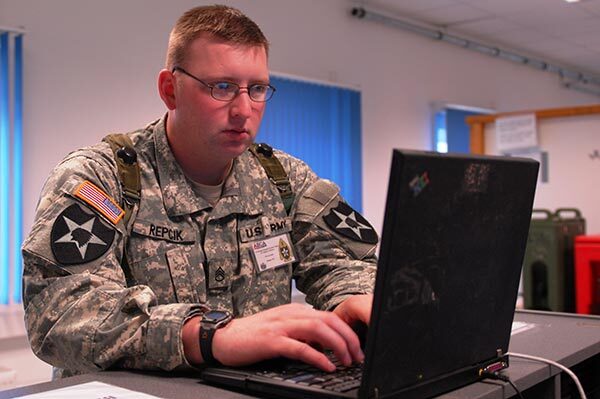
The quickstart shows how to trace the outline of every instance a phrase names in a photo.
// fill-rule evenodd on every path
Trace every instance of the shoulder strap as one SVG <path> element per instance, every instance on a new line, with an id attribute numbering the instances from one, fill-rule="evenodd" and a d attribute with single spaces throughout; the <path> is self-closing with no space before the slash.
<path id="1" fill-rule="evenodd" d="M 270 181 L 275 185 L 279 192 L 287 214 L 289 214 L 295 197 L 288 176 L 278 158 L 273 153 L 273 149 L 268 145 L 264 143 L 254 144 L 249 149 L 256 157 L 265 171 Z"/>
<path id="2" fill-rule="evenodd" d="M 117 166 L 119 178 L 123 192 L 123 205 L 125 210 L 124 223 L 127 228 L 134 213 L 135 205 L 140 202 L 141 194 L 140 169 L 137 160 L 137 156 L 131 140 L 126 134 L 111 134 L 104 137 L 103 141 L 109 143 L 113 152 Z M 136 284 L 135 280 L 132 275 L 126 250 L 125 251 L 121 264 L 126 279 L 128 288 Z"/>
<path id="3" fill-rule="evenodd" d="M 117 165 L 120 182 L 123 190 L 123 203 L 125 210 L 124 220 L 126 227 L 132 215 L 135 205 L 139 202 L 141 194 L 140 169 L 137 160 L 137 156 L 131 140 L 126 134 L 110 134 L 102 140 L 109 143 L 113 152 Z"/>

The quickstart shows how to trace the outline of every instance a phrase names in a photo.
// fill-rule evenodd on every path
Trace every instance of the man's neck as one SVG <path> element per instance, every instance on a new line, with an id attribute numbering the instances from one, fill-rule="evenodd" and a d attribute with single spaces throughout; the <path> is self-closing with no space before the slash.
<path id="1" fill-rule="evenodd" d="M 169 125 L 169 119 L 167 119 L 167 141 L 177 162 L 186 176 L 197 183 L 214 186 L 223 183 L 230 172 L 233 164 L 233 159 L 216 159 L 209 154 L 203 154 L 199 152 L 191 152 L 189 147 L 183 143 L 172 143 L 168 136 L 169 129 L 174 129 L 174 127 Z"/>
<path id="2" fill-rule="evenodd" d="M 209 171 L 209 168 L 195 167 L 185 168 L 180 162 L 180 166 L 187 177 L 196 183 L 209 186 L 216 186 L 222 184 L 230 173 L 233 163 L 231 159 L 228 164 L 226 164 L 224 168 L 217 170 L 219 171 L 214 170 L 214 165 L 212 169 L 212 173 L 205 173 Z"/>

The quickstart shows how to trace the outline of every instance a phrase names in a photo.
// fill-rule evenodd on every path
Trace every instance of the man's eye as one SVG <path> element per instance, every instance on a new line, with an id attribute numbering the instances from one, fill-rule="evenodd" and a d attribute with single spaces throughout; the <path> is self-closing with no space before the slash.
<path id="1" fill-rule="evenodd" d="M 218 82 L 213 84 L 213 87 L 218 90 L 223 91 L 233 91 L 237 90 L 236 84 L 235 86 L 234 84 L 227 82 Z"/>
<path id="2" fill-rule="evenodd" d="M 260 94 L 264 93 L 267 91 L 268 87 L 267 85 L 257 84 L 251 86 L 251 90 L 255 93 Z"/>

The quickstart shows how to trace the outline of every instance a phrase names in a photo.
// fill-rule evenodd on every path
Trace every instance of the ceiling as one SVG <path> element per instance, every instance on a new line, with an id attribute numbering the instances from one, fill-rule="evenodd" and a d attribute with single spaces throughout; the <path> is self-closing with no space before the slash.
<path id="1" fill-rule="evenodd" d="M 359 4 L 367 9 L 384 11 L 388 15 L 426 24 L 441 31 L 505 49 L 517 51 L 523 55 L 531 56 L 585 73 L 600 77 L 600 0 L 582 0 L 577 3 L 568 3 L 563 0 L 363 0 Z"/>

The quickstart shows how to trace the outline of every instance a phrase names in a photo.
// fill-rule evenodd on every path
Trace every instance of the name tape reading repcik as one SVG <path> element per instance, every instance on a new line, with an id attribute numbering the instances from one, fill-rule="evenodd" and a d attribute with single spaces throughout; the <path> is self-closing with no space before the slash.
<path id="1" fill-rule="evenodd" d="M 185 241 L 184 237 L 182 236 L 183 232 L 182 230 L 150 224 L 149 235 L 158 238 L 167 238 L 172 241 L 181 242 Z"/>
<path id="2" fill-rule="evenodd" d="M 117 205 L 112 198 L 111 198 L 94 184 L 86 180 L 77 187 L 74 193 L 75 196 L 81 199 L 103 215 L 111 222 L 116 225 L 125 214 L 124 210 Z"/>

